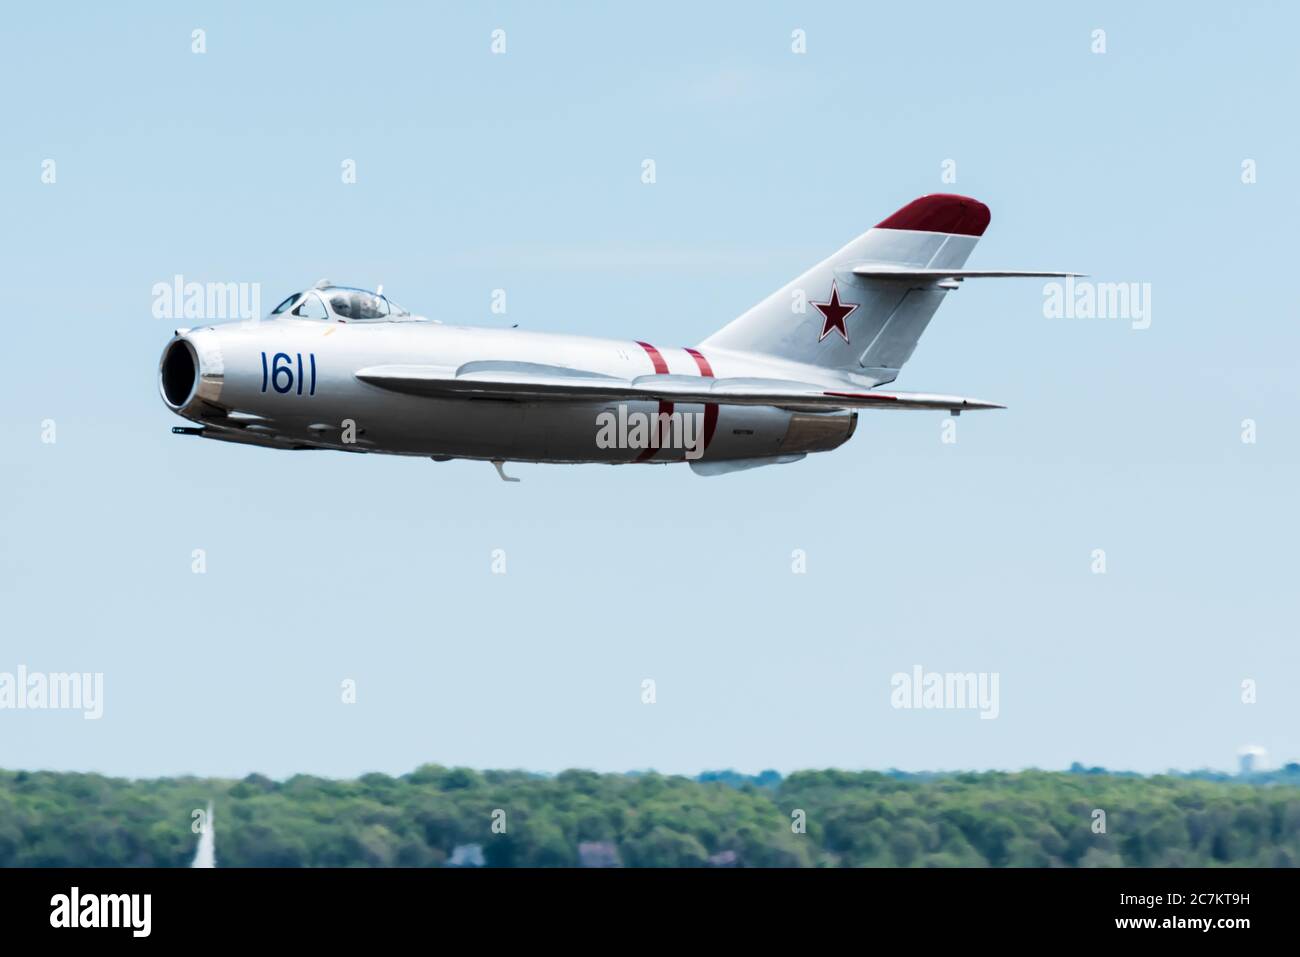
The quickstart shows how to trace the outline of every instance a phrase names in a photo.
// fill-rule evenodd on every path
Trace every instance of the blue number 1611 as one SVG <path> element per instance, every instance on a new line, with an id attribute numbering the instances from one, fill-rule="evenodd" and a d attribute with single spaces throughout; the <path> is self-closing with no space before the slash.
<path id="1" fill-rule="evenodd" d="M 316 387 L 316 361 L 314 353 L 308 353 L 308 364 L 304 375 L 304 358 L 302 353 L 296 353 L 296 377 L 294 369 L 294 356 L 282 352 L 273 354 L 268 363 L 268 353 L 261 352 L 262 372 L 261 392 L 266 393 L 269 387 L 279 394 L 288 394 L 296 388 L 296 395 L 304 395 L 304 384 L 307 383 L 307 395 L 314 395 Z"/>

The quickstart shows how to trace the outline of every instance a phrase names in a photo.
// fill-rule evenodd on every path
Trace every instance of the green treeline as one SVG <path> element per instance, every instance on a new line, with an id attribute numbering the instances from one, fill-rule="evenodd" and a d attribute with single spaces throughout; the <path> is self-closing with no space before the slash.
<path id="1" fill-rule="evenodd" d="M 255 774 L 240 781 L 190 778 L 126 780 L 91 774 L 0 771 L 0 866 L 189 866 L 198 843 L 194 812 L 214 802 L 217 866 L 438 866 L 467 857 L 495 866 L 574 866 L 600 858 L 630 866 L 1295 866 L 1300 860 L 1300 788 L 1294 784 L 1040 771 L 913 776 L 870 772 L 804 771 L 782 779 L 770 771 L 755 780 L 728 773 L 693 779 L 648 773 L 627 775 L 569 771 L 553 776 L 426 766 L 399 778 L 373 773 L 351 781 L 298 776 L 280 783 Z M 1105 833 L 1097 833 L 1098 811 L 1104 812 Z"/>

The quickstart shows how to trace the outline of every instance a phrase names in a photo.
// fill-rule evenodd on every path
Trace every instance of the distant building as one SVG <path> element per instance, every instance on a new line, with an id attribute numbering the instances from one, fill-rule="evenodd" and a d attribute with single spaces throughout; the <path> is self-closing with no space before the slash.
<path id="1" fill-rule="evenodd" d="M 1239 774 L 1248 775 L 1261 770 L 1266 766 L 1267 751 L 1263 748 L 1255 745 L 1247 745 L 1238 750 L 1239 768 Z"/>
<path id="2" fill-rule="evenodd" d="M 710 856 L 708 859 L 708 866 L 713 867 L 726 867 L 733 868 L 739 866 L 739 859 L 737 853 L 733 850 L 726 850 Z"/>
<path id="3" fill-rule="evenodd" d="M 482 867 L 486 865 L 481 844 L 471 844 L 457 845 L 453 850 L 451 857 L 445 866 L 452 867 Z"/>
<path id="4" fill-rule="evenodd" d="M 578 861 L 580 867 L 589 868 L 616 868 L 622 866 L 616 846 L 609 842 L 581 842 L 578 846 Z"/>

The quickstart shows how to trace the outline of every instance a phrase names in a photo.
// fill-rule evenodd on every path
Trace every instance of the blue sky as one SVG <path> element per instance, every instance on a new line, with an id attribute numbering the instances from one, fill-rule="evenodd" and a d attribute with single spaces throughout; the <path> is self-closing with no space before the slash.
<path id="1" fill-rule="evenodd" d="M 0 52 L 6 98 L 0 233 L 7 297 L 0 417 L 0 670 L 104 672 L 104 715 L 0 710 L 0 766 L 104 771 L 120 775 L 404 772 L 423 762 L 537 769 L 1060 768 L 1077 761 L 1145 771 L 1232 764 L 1239 745 L 1262 744 L 1274 763 L 1300 759 L 1296 645 L 1297 311 L 1289 285 L 1298 215 L 1293 5 L 1123 4 L 911 7 L 903 4 L 406 5 L 250 4 L 29 5 L 8 15 Z M 975 195 L 993 211 L 970 268 L 1076 268 L 1101 280 L 1151 283 L 1152 322 L 1044 319 L 1038 281 L 972 281 L 948 299 L 896 385 L 1005 401 L 1008 411 L 962 417 L 956 444 L 943 444 L 937 414 L 865 414 L 849 446 L 796 464 L 705 480 L 682 467 L 512 466 L 522 484 L 501 484 L 488 464 L 245 449 L 178 437 L 156 390 L 156 361 L 174 323 L 151 316 L 152 284 L 172 278 L 261 283 L 263 307 L 321 277 L 384 289 L 414 311 L 446 320 L 693 344 L 907 201 L 937 190 Z M 890 676 L 914 667 L 1000 674 L 1000 716 L 890 708 Z M 493 288 L 508 290 L 508 317 L 488 311 Z M 1258 703 L 1241 703 L 1242 680 L 1258 681 Z M 357 704 L 340 703 L 342 680 L 357 681 Z M 206 549 L 208 573 L 191 574 L 193 549 Z M 807 54 L 790 52 L 793 29 L 807 31 Z M 506 30 L 506 55 L 488 51 L 495 28 Z M 807 553 L 807 574 L 791 574 L 792 550 Z M 1242 184 L 1242 160 L 1255 159 L 1259 181 Z M 492 550 L 505 550 L 507 574 L 491 574 Z M 639 181 L 643 159 L 655 159 L 657 183 Z M 1258 442 L 1240 441 L 1244 418 L 1257 421 Z M 656 681 L 657 703 L 640 703 L 644 678 Z M 193 29 L 206 30 L 207 53 L 191 53 Z M 1107 574 L 1090 572 L 1095 548 L 1106 550 Z M 357 183 L 341 183 L 343 160 L 357 161 Z M 1096 28 L 1106 30 L 1107 53 L 1089 52 Z M 57 182 L 41 183 L 43 160 L 56 160 Z M 940 182 L 944 160 L 956 160 L 957 182 Z"/>

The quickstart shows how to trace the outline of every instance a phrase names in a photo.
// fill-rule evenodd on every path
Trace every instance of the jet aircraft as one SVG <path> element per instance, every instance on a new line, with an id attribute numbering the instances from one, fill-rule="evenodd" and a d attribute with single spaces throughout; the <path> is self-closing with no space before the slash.
<path id="1" fill-rule="evenodd" d="M 1004 407 L 993 402 L 953 395 L 882 389 L 897 378 L 943 299 L 970 278 L 1072 276 L 1076 273 L 963 268 L 991 218 L 987 206 L 969 197 L 936 193 L 912 201 L 693 347 L 670 347 L 647 340 L 623 340 L 449 324 L 413 315 L 382 293 L 323 283 L 286 297 L 265 319 L 177 330 L 160 357 L 159 386 L 165 405 L 197 426 L 173 428 L 173 432 L 275 449 L 321 449 L 491 461 L 505 480 L 504 462 L 629 464 L 687 462 L 697 474 L 712 475 L 802 459 L 809 453 L 833 450 L 852 437 L 861 410 L 936 410 L 951 414 Z"/>

